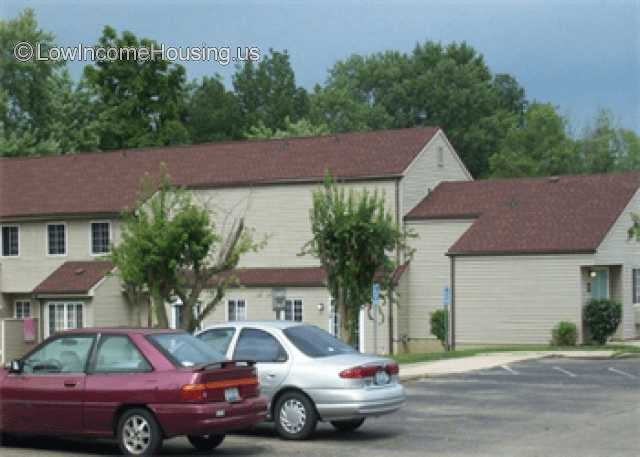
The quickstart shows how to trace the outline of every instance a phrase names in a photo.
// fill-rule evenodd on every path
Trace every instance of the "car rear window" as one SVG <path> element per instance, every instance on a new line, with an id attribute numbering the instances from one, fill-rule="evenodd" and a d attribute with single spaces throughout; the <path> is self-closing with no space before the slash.
<path id="1" fill-rule="evenodd" d="M 285 329 L 284 333 L 291 342 L 302 352 L 308 356 L 313 358 L 330 356 L 356 352 L 353 348 L 340 341 L 327 332 L 317 327 L 309 325 L 303 325 L 301 326 L 295 326 Z"/>
<path id="2" fill-rule="evenodd" d="M 148 339 L 158 347 L 176 366 L 189 367 L 199 365 L 222 362 L 226 360 L 224 355 L 210 348 L 207 344 L 188 333 L 161 333 L 159 334 L 149 335 Z"/>

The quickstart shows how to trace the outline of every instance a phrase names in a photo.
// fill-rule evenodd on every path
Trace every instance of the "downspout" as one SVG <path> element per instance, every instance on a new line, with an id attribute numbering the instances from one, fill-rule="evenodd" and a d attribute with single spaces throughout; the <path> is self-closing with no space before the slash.
<path id="1" fill-rule="evenodd" d="M 449 350 L 454 351 L 456 346 L 455 323 L 456 325 L 455 316 L 455 273 L 455 256 L 450 255 L 450 300 L 449 323 Z"/>
<path id="2" fill-rule="evenodd" d="M 389 296 L 389 333 L 388 331 L 389 338 L 389 353 L 391 356 L 394 352 L 394 347 L 393 347 L 395 339 L 394 330 L 394 316 L 393 309 L 394 303 L 393 292 Z M 395 203 L 396 221 L 400 226 L 403 221 L 401 220 L 400 199 L 400 179 L 395 180 Z M 396 250 L 396 266 L 401 264 L 400 252 L 398 248 Z M 396 286 L 392 286 L 394 290 Z"/>

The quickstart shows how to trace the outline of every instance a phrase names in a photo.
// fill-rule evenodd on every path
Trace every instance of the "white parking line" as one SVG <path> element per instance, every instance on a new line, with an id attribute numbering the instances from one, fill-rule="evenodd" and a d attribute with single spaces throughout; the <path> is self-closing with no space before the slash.
<path id="1" fill-rule="evenodd" d="M 638 379 L 638 377 L 632 374 L 617 369 L 613 367 L 609 367 L 608 370 L 615 373 L 625 376 L 631 379 Z"/>
<path id="2" fill-rule="evenodd" d="M 503 365 L 500 367 L 514 375 L 519 375 L 519 372 L 511 368 L 507 365 Z"/>
<path id="3" fill-rule="evenodd" d="M 576 377 L 577 375 L 569 371 L 558 366 L 554 366 L 553 369 L 558 371 L 570 377 Z"/>

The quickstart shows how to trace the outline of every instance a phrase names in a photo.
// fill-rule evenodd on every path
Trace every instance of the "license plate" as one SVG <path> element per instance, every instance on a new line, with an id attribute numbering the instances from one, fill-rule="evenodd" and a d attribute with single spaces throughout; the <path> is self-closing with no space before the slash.
<path id="1" fill-rule="evenodd" d="M 225 391 L 225 400 L 228 402 L 237 402 L 241 400 L 238 388 L 234 387 L 232 388 L 226 388 Z"/>
<path id="2" fill-rule="evenodd" d="M 374 383 L 377 385 L 384 385 L 388 383 L 389 383 L 390 379 L 389 375 L 384 371 L 378 371 L 375 375 L 374 379 Z"/>

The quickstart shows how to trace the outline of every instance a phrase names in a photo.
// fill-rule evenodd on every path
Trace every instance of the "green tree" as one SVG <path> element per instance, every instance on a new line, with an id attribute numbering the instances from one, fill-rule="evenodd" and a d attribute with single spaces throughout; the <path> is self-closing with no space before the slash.
<path id="1" fill-rule="evenodd" d="M 306 119 L 302 119 L 296 122 L 291 122 L 288 117 L 285 120 L 285 128 L 273 130 L 261 124 L 257 126 L 253 126 L 245 133 L 245 137 L 249 139 L 278 139 L 294 137 L 301 137 L 325 135 L 329 133 L 329 128 L 325 125 L 314 125 Z"/>
<path id="2" fill-rule="evenodd" d="M 29 42 L 35 49 L 38 44 L 43 51 L 55 44 L 53 35 L 39 28 L 32 9 L 26 9 L 12 20 L 0 20 L 0 98 L 0 156 L 14 156 L 62 153 L 97 149 L 97 121 L 94 106 L 85 91 L 71 81 L 62 62 L 56 62 L 39 59 L 20 62 L 13 55 L 15 45 L 20 42 Z"/>
<path id="3" fill-rule="evenodd" d="M 512 76 L 508 74 L 496 74 L 493 80 L 493 84 L 494 88 L 497 93 L 500 107 L 507 111 L 521 116 L 525 113 L 529 103 L 526 98 L 526 94 L 524 88 L 520 86 L 516 79 Z"/>
<path id="4" fill-rule="evenodd" d="M 186 94 L 185 72 L 184 67 L 159 58 L 143 59 L 130 53 L 125 53 L 117 60 L 101 60 L 85 67 L 84 74 L 88 87 L 96 99 L 100 115 L 100 148 L 104 150 L 187 143 L 189 135 L 184 125 Z M 159 49 L 159 45 L 150 39 L 139 39 L 131 32 L 125 31 L 119 36 L 113 28 L 106 26 L 96 46 L 104 48 L 136 48 Z"/>
<path id="5" fill-rule="evenodd" d="M 100 118 L 90 94 L 82 83 L 77 84 L 72 81 L 66 69 L 53 76 L 51 80 L 52 88 L 52 107 L 55 113 L 50 117 L 47 129 L 51 137 L 58 142 L 58 152 L 62 154 L 93 151 L 97 149 L 100 141 Z"/>
<path id="6" fill-rule="evenodd" d="M 190 88 L 187 106 L 187 118 L 186 123 L 192 143 L 199 143 L 235 139 L 240 139 L 244 130 L 243 117 L 237 97 L 233 92 L 226 89 L 220 75 L 214 77 L 205 77 L 199 82 L 194 83 Z"/>
<path id="7" fill-rule="evenodd" d="M 309 109 L 309 98 L 306 90 L 296 85 L 294 72 L 290 63 L 289 54 L 285 51 L 281 52 L 270 49 L 270 53 L 265 55 L 257 64 L 250 60 L 244 62 L 243 66 L 238 66 L 233 77 L 233 86 L 245 120 L 246 127 L 263 125 L 270 129 L 282 129 L 286 127 L 285 121 L 288 117 L 293 123 L 308 115 Z"/>
<path id="8" fill-rule="evenodd" d="M 582 164 L 584 173 L 603 173 L 615 171 L 634 170 L 640 170 L 640 138 L 633 131 L 624 129 L 616 125 L 612 113 L 607 110 L 600 110 L 591 124 L 586 128 L 577 144 L 579 159 Z"/>
<path id="9" fill-rule="evenodd" d="M 325 123 L 334 131 L 342 131 L 437 125 L 444 129 L 472 174 L 482 177 L 488 174 L 489 158 L 507 132 L 517 124 L 526 103 L 524 91 L 510 75 L 493 76 L 481 56 L 467 43 L 453 43 L 447 46 L 431 42 L 416 45 L 412 53 L 408 54 L 391 51 L 365 56 L 354 55 L 344 61 L 337 62 L 329 72 L 329 77 L 323 88 L 317 86 L 312 97 L 312 121 Z"/>
<path id="10" fill-rule="evenodd" d="M 26 42 L 35 47 L 39 43 L 43 50 L 51 47 L 55 44 L 53 35 L 39 28 L 33 9 L 25 9 L 15 19 L 5 20 L 0 20 L 0 46 L 1 51 L 0 68 L 0 86 L 4 94 L 4 104 L 1 121 L 6 129 L 14 131 L 20 128 L 41 126 L 47 124 L 52 112 L 51 102 L 50 79 L 61 64 L 50 61 L 34 59 L 24 62 L 18 61 L 13 54 L 15 45 L 21 42 Z"/>
<path id="11" fill-rule="evenodd" d="M 574 142 L 567 133 L 567 121 L 559 115 L 552 104 L 532 103 L 528 108 L 524 116 L 523 123 L 520 127 L 511 129 L 500 145 L 499 149 L 490 159 L 491 172 L 494 177 L 506 177 L 541 176 L 580 172 L 580 163 L 576 159 L 576 151 Z"/>
<path id="12" fill-rule="evenodd" d="M 188 191 L 173 187 L 167 174 L 164 170 L 157 185 L 151 180 L 147 180 L 136 211 L 124 215 L 122 242 L 114 248 L 111 256 L 130 296 L 139 300 L 141 291 L 147 290 L 151 298 L 151 312 L 158 327 L 169 327 L 165 306 L 176 296 L 182 300 L 184 320 L 181 327 L 192 332 L 223 298 L 227 289 L 235 280 L 230 273 L 237 265 L 242 255 L 250 250 L 257 250 L 262 246 L 252 241 L 252 232 L 245 227 L 242 219 L 238 220 L 228 234 L 220 233 L 211 219 L 209 210 L 194 204 Z M 212 294 L 202 306 L 198 307 L 202 292 L 214 283 Z"/>
<path id="13" fill-rule="evenodd" d="M 384 296 L 389 299 L 393 291 L 393 274 L 397 265 L 396 254 L 405 253 L 408 259 L 413 252 L 408 248 L 407 240 L 412 234 L 402 229 L 394 219 L 393 215 L 385 207 L 384 195 L 364 191 L 360 193 L 351 190 L 347 193 L 327 175 L 322 189 L 315 191 L 312 197 L 313 206 L 310 212 L 311 226 L 313 237 L 303 248 L 302 253 L 316 256 L 320 261 L 327 274 L 327 284 L 330 292 L 335 300 L 340 323 L 340 337 L 350 345 L 361 307 L 370 302 L 374 276 L 380 284 Z"/>

